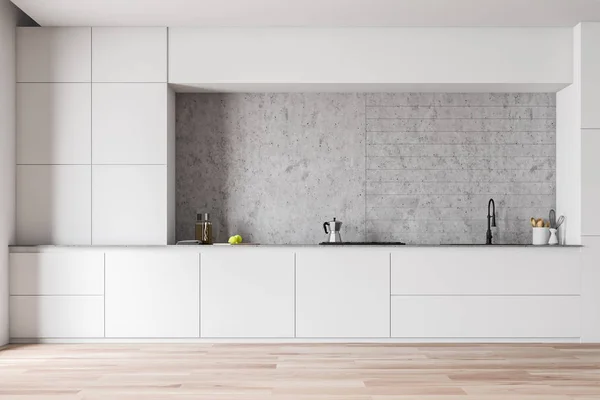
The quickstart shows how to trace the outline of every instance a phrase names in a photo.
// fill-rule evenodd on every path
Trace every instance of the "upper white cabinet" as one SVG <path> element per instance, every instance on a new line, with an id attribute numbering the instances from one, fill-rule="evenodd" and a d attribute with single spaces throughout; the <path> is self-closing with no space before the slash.
<path id="1" fill-rule="evenodd" d="M 17 29 L 17 82 L 91 82 L 91 28 L 54 28 L 22 27 Z"/>
<path id="2" fill-rule="evenodd" d="M 17 164 L 91 164 L 91 85 L 87 83 L 18 83 L 17 88 Z"/>
<path id="3" fill-rule="evenodd" d="M 584 22 L 580 24 L 580 53 L 581 57 L 580 64 L 580 71 L 575 72 L 581 74 L 581 127 L 585 129 L 596 129 L 600 128 L 600 114 L 598 111 L 600 108 L 600 53 L 598 50 L 600 47 L 600 23 L 596 22 Z"/>
<path id="4" fill-rule="evenodd" d="M 283 251 L 273 250 L 234 248 L 212 249 L 201 254 L 201 337 L 229 337 L 290 338 L 294 337 L 294 252 L 287 250 Z"/>
<path id="5" fill-rule="evenodd" d="M 168 143 L 167 116 L 168 88 L 166 84 L 153 84 L 129 83 L 123 84 L 100 83 L 92 85 L 92 127 L 93 141 L 92 163 L 97 164 L 167 164 Z"/>
<path id="6" fill-rule="evenodd" d="M 471 86 L 480 90 L 487 85 L 490 91 L 500 88 L 529 90 L 534 87 L 540 90 L 554 91 L 573 83 L 573 49 L 572 30 L 564 28 L 388 28 L 384 27 L 362 28 L 209 28 L 175 27 L 169 29 L 169 83 L 196 86 L 206 89 L 240 91 L 266 87 L 277 90 L 318 89 L 330 84 L 338 90 L 365 91 L 392 86 L 396 89 L 426 86 L 438 91 L 447 84 L 449 90 Z"/>
<path id="7" fill-rule="evenodd" d="M 106 252 L 106 285 L 105 292 L 106 316 L 106 338 L 186 338 L 199 337 L 199 254 L 190 252 L 156 251 L 131 251 L 127 252 Z"/>
<path id="8" fill-rule="evenodd" d="M 583 129 L 581 132 L 581 214 L 582 218 L 581 225 L 581 233 L 584 235 L 600 235 L 600 216 L 597 210 L 600 199 L 600 159 L 597 154 L 600 149 L 600 129 Z M 568 218 L 566 223 L 568 224 Z"/>
<path id="9" fill-rule="evenodd" d="M 390 336 L 390 254 L 382 251 L 369 251 L 345 248 L 339 250 L 328 248 L 327 249 L 298 251 L 296 258 L 296 336 L 303 338 L 381 338 Z"/>
<path id="10" fill-rule="evenodd" d="M 16 182 L 17 189 L 16 198 L 17 202 L 16 211 L 16 243 L 20 245 L 42 245 L 46 244 L 63 245 L 91 245 L 91 165 L 17 165 Z"/>
<path id="11" fill-rule="evenodd" d="M 92 32 L 92 82 L 167 82 L 167 28 L 144 27 L 128 28 L 115 28 L 93 27 Z"/>
<path id="12" fill-rule="evenodd" d="M 92 229 L 92 245 L 163 245 L 170 244 L 173 240 L 168 233 L 172 231 L 168 225 L 173 222 L 169 214 L 169 205 L 167 199 L 167 166 L 161 165 L 94 165 L 92 176 L 92 216 L 93 220 Z"/>

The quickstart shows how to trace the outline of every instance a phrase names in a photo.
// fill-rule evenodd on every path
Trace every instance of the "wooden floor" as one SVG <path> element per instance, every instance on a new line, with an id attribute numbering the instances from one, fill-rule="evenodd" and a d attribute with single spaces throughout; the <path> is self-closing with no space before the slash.
<path id="1" fill-rule="evenodd" d="M 209 399 L 213 400 L 244 399 L 314 400 L 318 399 L 369 400 L 537 400 L 600 399 L 600 345 L 456 345 L 328 344 L 246 345 L 224 344 L 213 345 L 163 344 L 155 345 L 16 345 L 0 350 L 0 399 L 22 400 L 39 399 Z"/>

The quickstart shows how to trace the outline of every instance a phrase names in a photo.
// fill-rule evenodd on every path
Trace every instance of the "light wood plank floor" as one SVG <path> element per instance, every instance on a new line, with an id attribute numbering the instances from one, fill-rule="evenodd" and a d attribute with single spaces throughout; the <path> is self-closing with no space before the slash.
<path id="1" fill-rule="evenodd" d="M 150 345 L 13 345 L 0 350 L 0 399 L 28 400 L 35 399 L 132 399 L 291 400 L 476 400 L 585 400 L 600 399 L 600 345 L 406 345 L 384 344 L 286 344 L 277 345 L 240 344 L 154 344 Z"/>

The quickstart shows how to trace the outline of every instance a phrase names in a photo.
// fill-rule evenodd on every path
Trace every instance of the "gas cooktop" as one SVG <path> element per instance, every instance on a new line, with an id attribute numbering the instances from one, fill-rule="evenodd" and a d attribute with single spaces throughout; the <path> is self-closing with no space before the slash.
<path id="1" fill-rule="evenodd" d="M 320 245 L 335 245 L 339 246 L 344 245 L 405 245 L 405 243 L 401 242 L 321 242 Z"/>

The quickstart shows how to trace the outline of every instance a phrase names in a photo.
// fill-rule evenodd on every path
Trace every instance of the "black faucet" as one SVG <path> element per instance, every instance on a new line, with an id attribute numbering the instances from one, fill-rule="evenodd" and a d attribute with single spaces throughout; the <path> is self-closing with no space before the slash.
<path id="1" fill-rule="evenodd" d="M 492 242 L 492 236 L 491 227 L 496 227 L 495 214 L 495 203 L 493 199 L 490 199 L 488 203 L 488 209 L 487 222 L 488 224 L 486 236 L 486 244 L 491 246 Z M 492 212 L 490 215 L 490 204 L 492 207 Z"/>

